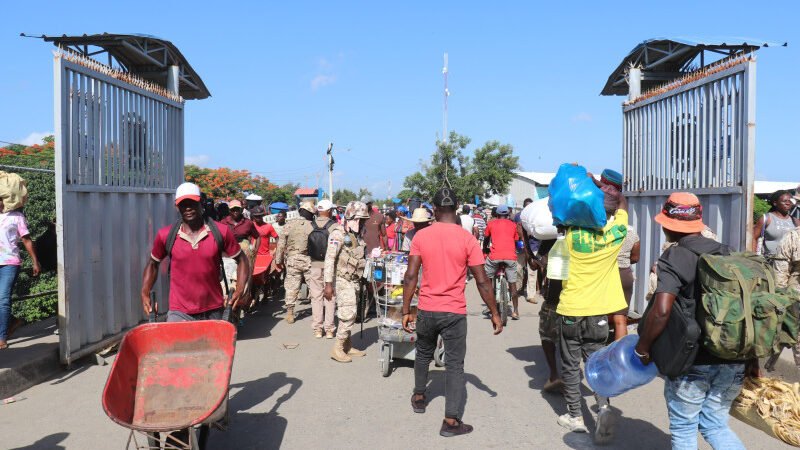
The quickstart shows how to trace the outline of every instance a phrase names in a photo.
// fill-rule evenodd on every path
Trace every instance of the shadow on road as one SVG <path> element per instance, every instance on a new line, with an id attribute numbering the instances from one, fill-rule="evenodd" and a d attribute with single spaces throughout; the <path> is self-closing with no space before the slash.
<path id="1" fill-rule="evenodd" d="M 55 433 L 42 438 L 28 446 L 15 448 L 11 450 L 38 450 L 42 449 L 53 450 L 63 450 L 67 448 L 59 444 L 69 436 L 69 433 L 63 432 Z"/>
<path id="2" fill-rule="evenodd" d="M 274 298 L 264 300 L 255 306 L 253 312 L 245 316 L 245 320 L 243 326 L 238 329 L 237 340 L 245 340 L 265 338 L 271 336 L 271 331 L 275 326 L 283 317 L 283 298 Z"/>
<path id="3" fill-rule="evenodd" d="M 231 389 L 242 388 L 231 397 L 229 402 L 230 414 L 230 426 L 227 432 L 212 432 L 209 442 L 209 448 L 266 449 L 277 449 L 281 447 L 288 423 L 287 419 L 281 416 L 279 412 L 280 406 L 294 396 L 303 383 L 300 379 L 287 376 L 285 372 L 277 372 L 266 377 L 251 381 L 231 385 Z M 271 409 L 265 413 L 251 413 L 245 412 L 257 406 L 271 397 L 286 386 L 290 387 L 288 391 L 276 399 Z"/>
<path id="4" fill-rule="evenodd" d="M 435 398 L 445 396 L 445 382 L 446 372 L 443 370 L 432 371 L 429 372 L 429 380 L 426 392 L 426 397 L 429 404 Z M 480 378 L 475 375 L 468 373 L 464 373 L 465 383 L 462 396 L 463 400 L 461 407 L 463 410 L 468 399 L 468 394 L 466 390 L 466 384 L 471 384 L 481 391 L 487 393 L 491 397 L 496 397 L 498 393 L 482 382 Z M 412 366 L 413 368 L 413 361 L 410 361 Z"/>
<path id="5" fill-rule="evenodd" d="M 671 448 L 670 436 L 652 424 L 642 420 L 623 417 L 618 417 L 615 429 L 615 436 L 612 442 L 606 448 L 638 450 L 642 449 L 655 450 L 667 450 Z M 586 450 L 599 448 L 593 441 L 594 424 L 587 421 L 590 433 L 582 433 L 564 432 L 563 441 L 568 447 L 577 450 Z"/>
<path id="6" fill-rule="evenodd" d="M 535 363 L 524 367 L 525 372 L 530 379 L 529 384 L 530 389 L 540 392 L 542 396 L 548 403 L 556 414 L 558 416 L 567 412 L 565 401 L 560 393 L 551 393 L 542 391 L 549 377 L 549 369 L 541 345 L 532 345 L 523 347 L 510 348 L 506 351 L 520 361 Z M 556 358 L 560 370 L 560 358 Z"/>

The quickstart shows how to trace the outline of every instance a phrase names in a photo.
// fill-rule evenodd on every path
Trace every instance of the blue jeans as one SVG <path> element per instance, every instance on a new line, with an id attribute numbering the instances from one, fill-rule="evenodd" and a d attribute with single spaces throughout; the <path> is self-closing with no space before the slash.
<path id="1" fill-rule="evenodd" d="M 2 265 L 0 268 L 0 341 L 7 341 L 7 329 L 11 319 L 11 297 L 12 291 L 19 272 L 20 266 L 16 265 Z"/>
<path id="2" fill-rule="evenodd" d="M 698 449 L 697 435 L 698 429 L 710 446 L 716 450 L 721 449 L 730 450 L 745 449 L 744 445 L 728 425 L 730 406 L 741 390 L 744 377 L 744 364 L 724 364 L 720 365 L 693 365 L 688 373 L 672 380 L 666 378 L 664 391 L 670 423 L 672 450 Z"/>

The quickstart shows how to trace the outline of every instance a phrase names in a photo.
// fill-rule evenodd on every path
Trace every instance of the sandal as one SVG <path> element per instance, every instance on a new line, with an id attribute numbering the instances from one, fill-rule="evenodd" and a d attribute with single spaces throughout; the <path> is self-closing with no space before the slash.
<path id="1" fill-rule="evenodd" d="M 6 341 L 0 341 L 0 349 L 4 349 L 8 348 L 8 345 Z"/>
<path id="2" fill-rule="evenodd" d="M 513 312 L 511 316 L 512 320 L 519 320 L 519 314 L 517 312 Z"/>

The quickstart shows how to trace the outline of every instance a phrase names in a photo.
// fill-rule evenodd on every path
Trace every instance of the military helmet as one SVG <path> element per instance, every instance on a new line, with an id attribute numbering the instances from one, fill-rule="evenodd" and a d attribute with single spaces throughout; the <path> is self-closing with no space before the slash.
<path id="1" fill-rule="evenodd" d="M 345 218 L 348 220 L 368 218 L 369 216 L 366 204 L 362 202 L 358 201 L 350 201 L 345 210 Z"/>
<path id="2" fill-rule="evenodd" d="M 309 201 L 304 201 L 299 208 L 305 210 L 313 214 L 316 212 L 316 209 L 313 202 Z"/>

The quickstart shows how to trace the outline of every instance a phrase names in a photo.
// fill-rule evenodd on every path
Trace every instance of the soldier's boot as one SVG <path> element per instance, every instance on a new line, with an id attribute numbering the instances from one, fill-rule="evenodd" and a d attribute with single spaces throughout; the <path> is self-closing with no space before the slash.
<path id="1" fill-rule="evenodd" d="M 286 318 L 287 323 L 292 324 L 295 322 L 294 307 L 290 306 L 291 307 L 287 307 L 287 311 Z"/>
<path id="2" fill-rule="evenodd" d="M 351 338 L 349 335 L 348 338 L 344 340 L 343 350 L 348 356 L 355 357 L 362 357 L 367 356 L 365 352 L 353 348 Z"/>
<path id="3" fill-rule="evenodd" d="M 348 363 L 353 361 L 348 354 L 344 350 L 344 344 L 345 340 L 337 338 L 334 346 L 331 353 L 331 358 L 337 362 Z"/>

